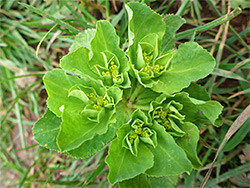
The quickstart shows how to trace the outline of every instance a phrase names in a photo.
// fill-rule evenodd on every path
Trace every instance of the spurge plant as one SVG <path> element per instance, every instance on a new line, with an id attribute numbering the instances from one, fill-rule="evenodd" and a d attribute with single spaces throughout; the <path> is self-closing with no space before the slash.
<path id="1" fill-rule="evenodd" d="M 168 15 L 164 18 L 153 11 L 145 5 L 137 3 L 129 3 L 126 7 L 128 18 L 128 42 L 126 52 L 119 47 L 120 41 L 112 24 L 107 21 L 98 21 L 95 29 L 89 29 L 77 35 L 69 53 L 61 59 L 60 68 L 47 72 L 43 79 L 48 94 L 47 105 L 47 110 L 42 118 L 35 123 L 33 130 L 34 138 L 40 144 L 49 149 L 64 153 L 75 158 L 85 158 L 94 154 L 110 143 L 108 154 L 105 160 L 109 168 L 108 180 L 112 184 L 119 183 L 120 187 L 132 185 L 140 177 L 154 186 L 154 179 L 161 177 L 175 178 L 184 172 L 189 173 L 194 169 L 198 169 L 202 166 L 196 151 L 199 136 L 199 130 L 202 126 L 210 124 L 216 125 L 223 106 L 217 102 L 211 100 L 204 88 L 192 82 L 205 77 L 212 72 L 215 65 L 215 60 L 209 53 L 195 42 L 187 42 L 175 47 L 174 38 L 175 33 L 185 21 L 177 15 Z"/>

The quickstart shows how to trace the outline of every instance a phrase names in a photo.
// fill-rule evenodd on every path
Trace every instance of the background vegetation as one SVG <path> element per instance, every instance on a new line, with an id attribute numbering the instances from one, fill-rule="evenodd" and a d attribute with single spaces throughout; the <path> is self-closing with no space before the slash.
<path id="1" fill-rule="evenodd" d="M 83 185 L 90 187 L 113 187 L 108 184 L 106 177 L 109 169 L 103 166 L 102 162 L 106 154 L 105 148 L 92 157 L 82 160 L 77 160 L 61 154 L 39 147 L 33 139 L 32 126 L 37 119 L 44 113 L 47 96 L 42 81 L 42 77 L 46 71 L 58 66 L 60 58 L 67 53 L 75 35 L 80 31 L 95 27 L 95 22 L 100 19 L 109 20 L 116 28 L 122 42 L 126 48 L 127 32 L 127 18 L 123 4 L 129 1 L 85 0 L 48 0 L 44 1 L 38 0 L 0 0 L 0 151 L 0 187 L 76 187 Z M 198 150 L 200 158 L 204 166 L 190 175 L 185 174 L 180 176 L 179 186 L 187 188 L 200 186 L 217 153 L 217 160 L 205 187 L 250 187 L 250 149 L 249 140 L 250 120 L 249 116 L 250 112 L 249 104 L 250 90 L 249 84 L 250 74 L 250 2 L 246 0 L 221 1 L 217 0 L 163 0 L 159 1 L 151 0 L 143 0 L 152 8 L 161 15 L 171 13 L 183 16 L 187 23 L 181 27 L 176 36 L 176 44 L 187 41 L 196 41 L 210 52 L 215 58 L 217 63 L 216 68 L 212 75 L 200 81 L 211 95 L 212 99 L 219 101 L 224 107 L 221 127 L 208 126 L 201 130 Z M 225 22 L 224 16 L 240 5 L 242 12 L 238 8 L 230 15 L 231 23 Z M 230 139 L 223 149 L 217 150 L 224 139 Z M 229 138 L 237 127 L 239 130 Z"/>

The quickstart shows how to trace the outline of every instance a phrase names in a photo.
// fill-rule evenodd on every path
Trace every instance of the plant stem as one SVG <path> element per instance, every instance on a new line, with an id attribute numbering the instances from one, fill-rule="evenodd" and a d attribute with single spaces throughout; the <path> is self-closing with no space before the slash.
<path id="1" fill-rule="evenodd" d="M 149 106 L 139 105 L 134 104 L 130 106 L 134 109 L 138 109 L 146 111 L 149 111 L 150 109 L 150 107 Z"/>
<path id="2" fill-rule="evenodd" d="M 131 97 L 130 98 L 130 102 L 133 103 L 138 95 L 141 89 L 143 88 L 142 85 L 138 85 L 134 91 Z"/>

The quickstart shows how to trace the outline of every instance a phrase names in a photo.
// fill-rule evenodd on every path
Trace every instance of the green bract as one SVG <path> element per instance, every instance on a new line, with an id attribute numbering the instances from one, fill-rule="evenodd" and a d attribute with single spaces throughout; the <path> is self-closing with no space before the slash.
<path id="1" fill-rule="evenodd" d="M 145 5 L 138 3 L 128 3 L 126 7 L 128 18 L 128 48 L 124 51 L 119 47 L 120 41 L 113 26 L 107 21 L 97 21 L 96 30 L 90 29 L 78 34 L 70 49 L 70 53 L 62 58 L 60 64 L 61 69 L 55 69 L 46 73 L 44 77 L 44 83 L 48 94 L 47 105 L 48 109 L 42 118 L 35 123 L 33 130 L 35 140 L 44 147 L 61 152 L 76 158 L 86 158 L 97 152 L 111 142 L 106 160 L 110 170 L 108 179 L 111 184 L 119 183 L 121 187 L 145 186 L 147 184 L 158 186 L 162 180 L 177 182 L 177 176 L 185 172 L 190 173 L 192 168 L 197 169 L 202 166 L 196 151 L 199 138 L 199 128 L 204 125 L 216 123 L 223 107 L 217 102 L 211 100 L 204 88 L 192 82 L 207 76 L 213 69 L 215 65 L 215 60 L 208 52 L 196 43 L 192 42 L 183 43 L 176 49 L 174 43 L 174 34 L 185 21 L 177 15 L 167 15 L 164 19 Z M 140 179 L 146 180 L 145 185 L 138 184 Z"/>
<path id="2" fill-rule="evenodd" d="M 133 113 L 130 121 L 126 126 L 130 127 L 130 130 L 123 139 L 122 144 L 123 147 L 129 150 L 130 150 L 133 155 L 137 156 L 138 150 L 138 146 L 139 142 L 144 142 L 144 143 L 152 145 L 154 147 L 156 147 L 157 143 L 157 138 L 156 133 L 152 128 L 152 124 L 148 123 L 147 116 L 146 116 L 139 110 Z"/>
<path id="3" fill-rule="evenodd" d="M 79 48 L 72 52 L 62 58 L 60 66 L 64 69 L 73 72 L 83 78 L 87 77 L 91 79 L 98 80 L 102 81 L 105 86 L 111 86 L 115 85 L 121 87 L 126 88 L 130 87 L 130 81 L 128 75 L 129 66 L 128 65 L 128 60 L 125 54 L 119 47 L 119 37 L 117 36 L 113 27 L 109 22 L 105 21 L 98 21 L 96 31 L 94 37 L 89 37 L 91 41 L 87 42 L 91 45 L 86 45 L 81 48 L 79 44 Z M 91 30 L 82 34 L 82 38 L 87 38 Z M 77 44 L 73 44 L 74 48 L 76 48 Z M 91 59 L 88 58 L 91 56 Z"/>

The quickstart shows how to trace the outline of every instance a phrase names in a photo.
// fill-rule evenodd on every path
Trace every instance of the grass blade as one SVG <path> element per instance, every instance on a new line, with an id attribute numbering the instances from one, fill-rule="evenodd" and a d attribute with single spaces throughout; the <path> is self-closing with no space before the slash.
<path id="1" fill-rule="evenodd" d="M 18 188 L 21 188 L 27 178 L 28 175 L 33 166 L 35 166 L 37 162 L 36 160 L 30 167 L 29 165 L 29 167 L 25 173 L 18 186 Z"/>
<path id="2" fill-rule="evenodd" d="M 241 166 L 227 172 L 221 175 L 219 179 L 213 179 L 209 181 L 205 187 L 206 188 L 213 187 L 217 185 L 217 184 L 226 180 L 230 178 L 235 177 L 239 175 L 249 171 L 250 169 L 249 170 L 250 164 L 250 162 L 247 163 Z"/>
<path id="3" fill-rule="evenodd" d="M 88 184 L 98 175 L 99 175 L 106 166 L 106 164 L 104 160 L 93 172 L 83 184 L 82 187 L 86 186 Z"/>
<path id="4" fill-rule="evenodd" d="M 202 183 L 201 188 L 204 188 L 210 176 L 214 165 L 219 154 L 220 153 L 227 142 L 231 137 L 244 123 L 250 116 L 250 104 L 241 114 L 235 121 L 231 127 L 229 129 L 223 140 L 220 145 L 218 151 L 217 151 L 211 167 L 207 173 Z"/>
<path id="5" fill-rule="evenodd" d="M 242 140 L 246 137 L 250 130 L 250 116 L 244 123 L 241 127 L 232 138 L 225 146 L 223 149 L 223 151 L 227 151 L 226 152 L 231 150 L 235 148 L 238 144 L 240 144 Z"/>
<path id="6" fill-rule="evenodd" d="M 185 0 L 180 7 L 177 12 L 176 15 L 182 16 L 184 13 L 186 9 L 190 2 L 190 0 Z"/>
<path id="7" fill-rule="evenodd" d="M 172 0 L 162 13 L 162 15 L 166 14 L 173 5 L 175 2 L 175 0 Z"/>
<path id="8" fill-rule="evenodd" d="M 0 80 L 0 84 L 6 82 L 10 80 L 12 80 L 25 77 L 36 76 L 42 76 L 46 73 L 44 71 L 44 73 L 30 74 L 23 75 L 10 77 L 2 80 Z"/>
<path id="9" fill-rule="evenodd" d="M 247 82 L 248 82 L 247 80 L 236 74 L 231 71 L 229 71 L 221 69 L 215 68 L 213 72 L 211 73 L 212 75 L 221 76 L 221 77 L 233 79 L 240 80 Z"/>
<path id="10" fill-rule="evenodd" d="M 247 44 L 235 30 L 231 25 L 229 25 L 229 29 L 234 35 L 236 39 L 238 39 L 239 42 L 245 47 L 247 51 L 250 51 L 250 49 Z M 218 16 L 221 16 L 221 14 L 213 3 L 212 0 L 206 0 L 207 2 L 215 12 Z M 231 40 L 226 41 L 228 42 Z"/>
<path id="11" fill-rule="evenodd" d="M 74 6 L 81 10 L 83 14 L 91 20 L 95 22 L 96 24 L 97 20 L 97 19 L 91 15 L 91 14 L 78 4 L 72 0 L 69 0 L 72 4 Z"/>
<path id="12" fill-rule="evenodd" d="M 49 19 L 60 25 L 64 27 L 72 33 L 74 34 L 78 34 L 79 32 L 78 30 L 69 24 L 65 22 L 50 15 L 45 12 L 34 7 L 26 4 L 24 3 L 18 3 L 25 7 L 34 12 L 42 16 L 44 16 Z"/>
<path id="13" fill-rule="evenodd" d="M 249 88 L 247 89 L 246 89 L 242 91 L 238 92 L 233 95 L 227 98 L 229 99 L 233 98 L 237 96 L 246 94 L 250 93 L 250 88 Z"/>
<path id="14" fill-rule="evenodd" d="M 39 80 L 34 83 L 18 94 L 16 98 L 12 101 L 12 103 L 6 111 L 6 114 L 2 116 L 2 118 L 0 122 L 0 127 L 1 129 L 1 125 L 3 125 L 3 123 L 6 119 L 9 113 L 18 100 L 19 99 L 27 92 L 38 84 L 42 82 L 42 79 Z"/>
<path id="15" fill-rule="evenodd" d="M 235 8 L 233 11 L 228 14 L 225 15 L 213 21 L 202 26 L 197 27 L 192 29 L 187 30 L 176 34 L 176 40 L 180 40 L 185 38 L 191 35 L 196 31 L 197 34 L 201 33 L 208 30 L 212 28 L 220 25 L 232 19 L 241 13 L 241 9 L 239 8 Z"/>
<path id="16" fill-rule="evenodd" d="M 36 56 L 38 56 L 39 49 L 42 43 L 47 36 L 58 24 L 55 24 L 43 37 L 40 41 L 38 45 L 37 44 L 36 52 Z"/>

